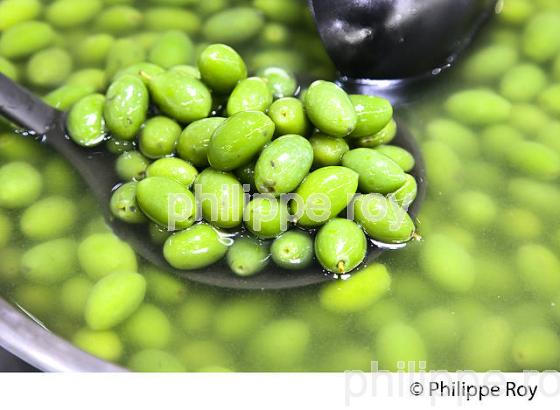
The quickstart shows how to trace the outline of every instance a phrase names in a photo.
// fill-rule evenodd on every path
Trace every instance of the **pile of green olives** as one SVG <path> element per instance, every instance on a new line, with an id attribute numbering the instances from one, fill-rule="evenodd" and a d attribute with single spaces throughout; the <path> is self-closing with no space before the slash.
<path id="1" fill-rule="evenodd" d="M 280 267 L 296 270 L 308 267 L 315 257 L 327 272 L 345 274 L 357 268 L 365 259 L 368 248 L 368 238 L 378 244 L 405 244 L 415 236 L 415 224 L 406 210 L 416 197 L 417 184 L 410 172 L 415 166 L 415 158 L 403 148 L 389 144 L 398 132 L 391 105 L 385 98 L 363 95 L 348 95 L 335 83 L 317 80 L 302 92 L 293 73 L 279 67 L 266 67 L 250 77 L 245 62 L 236 50 L 224 44 L 211 44 L 202 50 L 195 66 L 178 64 L 165 56 L 168 48 L 175 54 L 186 46 L 184 34 L 169 31 L 151 51 L 161 57 L 161 63 L 141 62 L 116 72 L 105 94 L 93 93 L 80 98 L 69 110 L 67 121 L 68 134 L 75 143 L 85 147 L 104 145 L 117 156 L 115 166 L 122 183 L 115 187 L 109 206 L 114 217 L 131 224 L 147 224 L 153 240 L 162 245 L 165 259 L 175 268 L 185 270 L 205 268 L 225 258 L 233 273 L 248 277 L 263 270 L 270 259 Z"/>
<path id="2" fill-rule="evenodd" d="M 116 238 L 105 224 L 97 203 L 74 169 L 48 148 L 0 124 L 0 295 L 26 311 L 52 331 L 94 355 L 138 371 L 370 371 L 374 359 L 383 370 L 411 370 L 410 362 L 425 362 L 427 370 L 548 370 L 560 368 L 560 220 L 558 216 L 560 165 L 560 2 L 556 0 L 503 0 L 488 29 L 448 73 L 450 81 L 434 80 L 434 90 L 398 112 L 421 143 L 429 184 L 418 222 L 424 240 L 377 258 L 378 262 L 357 268 L 348 280 L 331 281 L 321 286 L 285 291 L 232 291 L 198 285 L 146 264 L 128 244 Z M 329 63 L 317 58 L 322 51 L 317 35 L 305 21 L 306 2 L 302 0 L 0 0 L 0 71 L 26 85 L 61 110 L 68 110 L 76 101 L 96 91 L 104 92 L 116 73 L 132 65 L 147 61 L 166 69 L 193 62 L 209 43 L 221 42 L 237 48 L 252 73 L 274 64 L 307 77 L 333 79 Z M 263 240 L 271 244 L 269 262 L 289 269 L 295 259 L 306 265 L 314 259 L 312 228 L 293 226 L 278 238 L 255 241 L 249 231 L 232 237 L 224 260 L 244 272 L 252 272 L 266 247 L 254 248 Z M 127 152 L 116 165 L 124 180 L 140 181 L 151 160 L 136 148 L 139 141 L 110 138 L 104 143 L 117 153 Z M 171 42 L 185 46 L 170 56 L 151 48 L 179 37 L 168 31 L 179 31 L 193 39 L 193 54 L 184 39 Z M 187 152 L 198 173 L 209 166 L 207 154 L 196 156 L 198 145 L 176 146 L 176 153 Z M 352 140 L 317 134 L 308 139 L 314 148 L 329 140 L 336 148 Z M 282 115 L 269 109 L 279 135 L 302 132 L 281 123 Z M 163 244 L 169 234 L 164 226 L 149 224 L 151 234 Z M 312 169 L 321 168 L 321 158 L 336 158 L 336 149 L 314 155 Z M 252 165 L 232 172 L 240 182 L 254 177 Z M 213 107 L 224 103 L 212 88 Z M 229 234 L 240 228 L 213 228 Z M 150 104 L 150 117 L 160 113 Z M 391 145 L 382 145 L 375 150 L 392 150 Z M 180 153 L 170 160 L 184 160 Z"/>

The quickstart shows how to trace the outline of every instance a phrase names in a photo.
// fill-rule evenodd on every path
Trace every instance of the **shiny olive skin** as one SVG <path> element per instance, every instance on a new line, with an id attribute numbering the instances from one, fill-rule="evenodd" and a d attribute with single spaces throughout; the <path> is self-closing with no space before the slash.
<path id="1" fill-rule="evenodd" d="M 304 269 L 310 265 L 314 256 L 314 250 L 313 241 L 308 233 L 300 230 L 293 230 L 284 233 L 273 241 L 271 248 L 271 257 L 275 264 L 286 269 L 295 270 Z"/>
<path id="2" fill-rule="evenodd" d="M 172 157 L 165 157 L 157 160 L 148 166 L 146 170 L 146 176 L 149 177 L 158 176 L 172 179 L 178 182 L 182 185 L 188 188 L 192 185 L 198 174 L 197 170 L 194 166 L 187 162 L 178 158 Z"/>
<path id="3" fill-rule="evenodd" d="M 235 87 L 237 83 L 247 77 L 247 68 L 241 56 L 232 48 L 224 44 L 212 44 L 203 50 L 198 59 L 198 68 L 200 72 L 202 80 L 211 88 L 218 93 L 225 94 L 231 92 Z"/>
<path id="4" fill-rule="evenodd" d="M 247 163 L 271 140 L 274 133 L 274 124 L 266 114 L 258 111 L 244 111 L 236 114 L 230 117 L 217 128 L 211 138 L 208 149 L 208 159 L 210 166 L 218 170 L 227 171 L 233 170 Z"/>
<path id="5" fill-rule="evenodd" d="M 251 77 L 239 82 L 233 90 L 228 100 L 226 111 L 229 117 L 239 112 L 246 111 L 258 111 L 265 112 L 269 108 L 273 101 L 272 93 L 264 80 L 258 77 Z"/>
<path id="6" fill-rule="evenodd" d="M 400 166 L 403 171 L 408 172 L 414 168 L 415 164 L 415 160 L 413 155 L 404 149 L 400 147 L 392 145 L 382 145 L 374 149 L 391 159 Z"/>
<path id="7" fill-rule="evenodd" d="M 309 140 L 313 149 L 313 166 L 316 168 L 338 165 L 342 162 L 342 158 L 346 152 L 350 149 L 348 144 L 345 139 L 332 137 L 321 133 L 315 133 Z"/>
<path id="8" fill-rule="evenodd" d="M 139 182 L 136 189 L 136 197 L 138 204 L 146 216 L 154 222 L 171 230 L 178 229 L 184 229 L 190 226 L 195 222 L 196 216 L 196 207 L 194 195 L 183 185 L 175 180 L 163 177 L 148 177 Z"/>
<path id="9" fill-rule="evenodd" d="M 105 101 L 105 97 L 100 94 L 92 94 L 81 99 L 72 107 L 68 114 L 67 121 L 67 126 L 68 132 L 72 140 L 78 144 L 85 147 L 92 147 L 101 144 L 106 136 L 106 124 L 103 116 L 103 112 Z"/>
<path id="10" fill-rule="evenodd" d="M 371 194 L 367 195 L 360 195 L 354 202 L 354 211 L 355 219 L 364 229 L 370 238 L 384 243 L 393 244 L 405 243 L 410 240 L 415 232 L 415 227 L 414 223 L 406 211 L 395 202 L 388 198 L 380 194 Z"/>
<path id="11" fill-rule="evenodd" d="M 212 97 L 209 91 L 202 82 L 191 76 L 178 71 L 167 71 L 160 74 L 157 74 L 149 79 L 148 85 L 152 98 L 158 107 L 165 113 L 180 122 L 187 123 L 187 124 L 200 119 L 208 117 L 212 108 Z"/>
<path id="12" fill-rule="evenodd" d="M 147 88 L 138 76 L 130 75 L 123 75 L 113 82 L 107 91 L 104 109 L 104 117 L 108 128 L 112 135 L 123 140 L 130 140 L 134 138 L 139 131 L 146 118 L 149 100 Z"/>
<path id="13" fill-rule="evenodd" d="M 275 238 L 283 232 L 287 230 L 288 226 L 288 220 L 289 216 L 287 206 L 285 202 L 280 201 L 272 196 L 268 195 L 253 197 L 244 210 L 244 222 L 248 230 L 256 236 L 262 239 L 266 239 Z"/>
<path id="14" fill-rule="evenodd" d="M 312 128 L 305 112 L 303 104 L 299 99 L 292 97 L 287 97 L 279 99 L 272 103 L 269 109 L 268 114 L 275 124 L 276 128 L 275 135 L 280 136 L 290 134 L 294 134 L 303 136 L 307 136 Z"/>
<path id="15" fill-rule="evenodd" d="M 348 152 L 343 156 L 342 165 L 348 168 L 352 169 L 360 175 L 359 189 L 363 193 L 369 193 L 374 192 L 386 194 L 396 191 L 405 183 L 406 177 L 404 172 L 400 166 L 388 157 L 372 149 L 364 148 L 358 148 Z"/>
<path id="16" fill-rule="evenodd" d="M 236 275 L 244 277 L 255 275 L 264 269 L 268 263 L 269 257 L 267 246 L 253 239 L 247 238 L 238 238 L 229 249 L 226 258 L 229 267 Z"/>
<path id="17" fill-rule="evenodd" d="M 255 168 L 255 185 L 258 191 L 262 193 L 270 193 L 277 196 L 283 193 L 289 193 L 296 189 L 309 172 L 313 161 L 313 149 L 310 142 L 306 139 L 298 135 L 285 135 L 275 140 L 264 148 L 257 161 Z"/>
<path id="18" fill-rule="evenodd" d="M 176 149 L 179 156 L 184 159 L 189 161 L 194 165 L 198 167 L 204 167 L 208 166 L 208 147 L 212 136 L 214 132 L 226 119 L 222 117 L 212 117 L 199 120 L 192 123 L 184 129 L 180 136 Z"/>
<path id="19" fill-rule="evenodd" d="M 198 176 L 194 184 L 194 189 L 196 198 L 200 205 L 203 218 L 208 222 L 214 226 L 227 229 L 234 228 L 241 226 L 243 217 L 244 194 L 242 186 L 233 174 L 216 170 L 212 168 L 205 168 Z"/>
<path id="20" fill-rule="evenodd" d="M 138 151 L 133 150 L 129 151 L 126 151 L 118 156 L 115 162 L 115 169 L 120 179 L 126 181 L 134 180 L 139 181 L 145 177 L 145 172 L 150 162 L 150 161 Z"/>
<path id="21" fill-rule="evenodd" d="M 323 133 L 336 137 L 345 137 L 353 132 L 357 124 L 357 117 L 354 106 L 346 93 L 334 83 L 320 80 L 311 84 L 307 91 L 304 99 L 304 103 L 307 114 L 312 123 Z"/>
<path id="22" fill-rule="evenodd" d="M 389 199 L 390 198 L 394 200 L 402 207 L 406 209 L 413 203 L 417 195 L 418 187 L 416 179 L 410 174 L 406 174 L 406 180 L 402 187 L 397 190 L 389 195 Z"/>
<path id="23" fill-rule="evenodd" d="M 275 99 L 290 97 L 296 94 L 298 87 L 297 81 L 294 75 L 283 68 L 277 67 L 267 67 L 258 71 L 257 75 L 265 80 Z"/>
<path id="24" fill-rule="evenodd" d="M 175 150 L 177 142 L 181 133 L 181 128 L 177 122 L 167 117 L 161 116 L 155 116 L 146 121 L 139 136 L 139 148 L 143 155 L 149 158 L 154 159 L 160 158 L 172 154 Z"/>
<path id="25" fill-rule="evenodd" d="M 353 105 L 357 115 L 357 123 L 355 128 L 349 136 L 352 138 L 357 138 L 369 136 L 375 134 L 380 131 L 391 121 L 393 114 L 393 109 L 391 103 L 387 100 L 380 97 L 365 95 L 350 95 L 349 97 Z"/>
<path id="26" fill-rule="evenodd" d="M 223 258 L 228 250 L 227 242 L 221 237 L 220 233 L 211 226 L 205 223 L 201 223 L 193 226 L 183 231 L 178 232 L 170 236 L 165 242 L 163 250 L 165 258 L 170 265 L 177 269 L 190 270 L 202 268 L 209 266 Z"/>
<path id="27" fill-rule="evenodd" d="M 113 192 L 110 203 L 110 208 L 113 215 L 117 218 L 128 223 L 143 223 L 148 221 L 138 205 L 136 198 L 136 182 L 129 182 L 122 185 Z"/>
<path id="28" fill-rule="evenodd" d="M 373 135 L 359 138 L 352 142 L 359 147 L 370 148 L 374 148 L 383 144 L 387 144 L 391 142 L 395 137 L 397 133 L 397 124 L 395 120 L 391 120 L 382 130 Z"/>
<path id="29" fill-rule="evenodd" d="M 95 89 L 89 85 L 72 85 L 66 84 L 56 89 L 44 96 L 44 101 L 54 108 L 61 110 L 67 110 L 73 106 L 79 100 L 95 92 Z"/>
<path id="30" fill-rule="evenodd" d="M 316 256 L 320 263 L 327 271 L 338 274 L 342 274 L 350 272 L 363 262 L 365 258 L 367 249 L 367 241 L 364 233 L 360 227 L 354 222 L 346 219 L 339 218 L 335 218 L 323 226 L 316 235 L 314 247 Z"/>
<path id="31" fill-rule="evenodd" d="M 329 166 L 314 171 L 307 176 L 295 192 L 296 197 L 290 204 L 291 213 L 297 220 L 297 224 L 303 227 L 316 227 L 337 216 L 348 204 L 357 190 L 359 177 L 357 173 L 348 168 L 340 166 Z"/>

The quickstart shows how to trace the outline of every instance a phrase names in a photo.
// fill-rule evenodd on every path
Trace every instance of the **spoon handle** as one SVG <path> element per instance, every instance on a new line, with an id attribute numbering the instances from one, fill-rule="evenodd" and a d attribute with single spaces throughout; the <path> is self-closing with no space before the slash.
<path id="1" fill-rule="evenodd" d="M 45 134 L 53 124 L 56 119 L 60 116 L 61 112 L 45 104 L 42 100 L 1 73 L 0 74 L 0 115 L 5 117 L 22 127 L 33 131 L 40 135 Z"/>

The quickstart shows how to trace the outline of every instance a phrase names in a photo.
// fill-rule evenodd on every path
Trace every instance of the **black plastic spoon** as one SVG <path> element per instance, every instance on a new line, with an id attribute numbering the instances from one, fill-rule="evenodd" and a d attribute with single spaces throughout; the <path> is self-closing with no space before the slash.
<path id="1" fill-rule="evenodd" d="M 324 273 L 318 265 L 299 272 L 292 272 L 281 269 L 271 264 L 261 273 L 252 277 L 244 278 L 234 275 L 224 262 L 204 269 L 192 271 L 179 271 L 169 266 L 163 257 L 161 245 L 154 244 L 151 240 L 147 227 L 127 224 L 116 219 L 111 215 L 109 204 L 113 188 L 121 182 L 115 171 L 115 155 L 101 147 L 93 148 L 83 148 L 70 141 L 65 132 L 65 113 L 52 108 L 28 91 L 0 73 L 0 114 L 26 129 L 34 132 L 42 142 L 47 144 L 63 156 L 80 174 L 101 207 L 105 218 L 116 234 L 131 245 L 143 258 L 157 266 L 193 281 L 227 288 L 250 289 L 279 289 L 306 286 L 332 279 L 333 275 Z M 424 165 L 419 148 L 415 140 L 403 127 L 399 125 L 399 131 L 393 143 L 406 149 L 413 154 L 416 160 L 416 167 L 412 172 L 419 184 L 418 196 L 410 210 L 412 214 L 416 213 L 424 195 L 425 183 Z M 368 257 L 368 262 L 374 261 L 383 251 L 372 244 Z"/>
<path id="2" fill-rule="evenodd" d="M 394 104 L 401 104 L 409 101 L 431 84 L 428 80 L 447 70 L 471 42 L 481 27 L 495 11 L 497 0 L 309 0 L 309 5 L 324 45 L 339 73 L 339 82 L 347 92 L 384 96 Z"/>

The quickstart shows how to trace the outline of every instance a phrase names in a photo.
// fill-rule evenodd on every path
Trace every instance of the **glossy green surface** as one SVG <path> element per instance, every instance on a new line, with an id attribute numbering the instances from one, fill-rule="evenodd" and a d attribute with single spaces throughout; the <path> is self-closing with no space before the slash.
<path id="1" fill-rule="evenodd" d="M 221 259 L 226 253 L 228 249 L 227 243 L 214 228 L 206 224 L 197 224 L 185 230 L 175 233 L 166 240 L 164 247 L 164 255 L 167 261 L 175 268 L 188 270 L 205 267 L 214 263 Z"/>
<path id="2" fill-rule="evenodd" d="M 277 196 L 283 193 L 293 192 L 307 175 L 311 167 L 313 160 L 313 148 L 308 140 L 298 135 L 285 135 L 271 142 L 263 151 L 258 158 L 255 167 L 255 186 L 260 193 L 268 193 Z"/>
<path id="3" fill-rule="evenodd" d="M 346 219 L 336 218 L 326 223 L 318 232 L 314 242 L 315 251 L 317 258 L 323 267 L 330 272 L 340 274 L 344 274 L 350 272 L 360 264 L 365 257 L 367 247 L 366 238 L 361 228 L 354 222 Z"/>
<path id="4" fill-rule="evenodd" d="M 337 166 L 329 166 L 317 170 L 310 173 L 296 190 L 299 200 L 291 203 L 291 212 L 297 219 L 298 226 L 307 227 L 317 227 L 323 224 L 330 219 L 336 217 L 348 204 L 357 190 L 358 186 L 358 174 L 348 168 Z"/>
<path id="5" fill-rule="evenodd" d="M 51 330 L 98 356 L 139 371 L 318 371 L 371 370 L 371 360 L 378 360 L 380 368 L 397 370 L 401 361 L 425 361 L 427 369 L 557 370 L 560 307 L 559 264 L 560 228 L 557 215 L 560 192 L 553 164 L 560 153 L 558 141 L 560 119 L 555 106 L 556 85 L 560 79 L 560 51 L 556 37 L 559 6 L 552 0 L 505 0 L 502 11 L 448 74 L 435 80 L 428 92 L 397 113 L 421 144 L 428 171 L 428 193 L 416 222 L 423 240 L 411 242 L 405 249 L 387 251 L 377 261 L 354 270 L 349 279 L 307 289 L 257 293 L 220 290 L 184 282 L 144 264 L 126 244 L 114 237 L 100 219 L 101 213 L 71 168 L 52 165 L 51 161 L 60 159 L 45 147 L 4 128 L 0 129 L 0 167 L 22 161 L 31 165 L 42 178 L 38 198 L 18 209 L 0 205 L 0 294 L 29 312 Z M 125 10 L 99 14 L 90 21 L 107 32 L 88 27 L 64 28 L 53 25 L 37 38 L 25 28 L 30 21 L 45 21 L 47 6 L 31 0 L 5 0 L 0 3 L 0 39 L 24 22 L 20 43 L 12 49 L 18 57 L 0 56 L 0 66 L 29 87 L 26 66 L 33 53 L 55 46 L 70 52 L 77 73 L 56 88 L 67 87 L 70 79 L 91 84 L 50 98 L 66 110 L 86 94 L 104 91 L 116 72 L 144 61 L 160 33 L 177 29 L 192 37 L 197 54 L 211 41 L 201 30 L 208 19 L 234 3 L 206 1 L 197 6 L 128 2 Z M 278 65 L 305 77 L 334 79 L 333 70 L 304 11 L 306 5 L 295 0 L 240 1 L 235 3 L 260 11 L 263 22 L 241 43 L 232 43 L 247 62 L 249 75 L 256 75 L 261 68 Z M 138 310 L 109 330 L 92 330 L 86 323 L 83 312 L 91 289 L 103 276 L 116 272 L 139 272 L 147 281 L 146 295 Z M 48 271 L 46 263 L 22 263 L 24 255 L 39 245 L 69 238 L 77 245 L 78 264 L 67 277 L 68 270 Z M 391 122 L 380 133 L 351 140 L 352 147 L 374 148 L 393 137 L 396 125 Z M 465 92 L 484 89 L 483 99 L 465 100 Z M 131 149 L 128 145 L 116 140 L 109 142 L 113 149 Z M 111 14 L 130 18 L 112 26 Z M 35 90 L 43 96 L 54 91 L 48 87 Z M 160 331 L 149 333 L 141 330 L 151 324 Z M 486 60 L 496 52 L 509 58 Z M 216 97 L 213 110 L 226 102 Z M 228 246 L 218 246 L 222 258 Z"/>
<path id="6" fill-rule="evenodd" d="M 322 133 L 336 137 L 344 137 L 352 133 L 357 125 L 358 118 L 353 104 L 348 95 L 339 87 L 331 82 L 319 80 L 310 85 L 305 95 L 304 102 L 305 108 L 311 121 Z"/>
<path id="7" fill-rule="evenodd" d="M 270 118 L 260 111 L 244 111 L 235 114 L 219 125 L 211 137 L 208 148 L 208 161 L 211 167 L 224 171 L 230 171 L 243 165 L 250 161 L 272 138 L 274 131 L 274 124 Z"/>
<path id="8" fill-rule="evenodd" d="M 107 92 L 104 110 L 104 117 L 108 128 L 112 135 L 120 139 L 129 140 L 134 138 L 139 131 L 146 118 L 148 107 L 148 91 L 141 79 L 133 75 L 124 75 L 112 83 Z"/>

